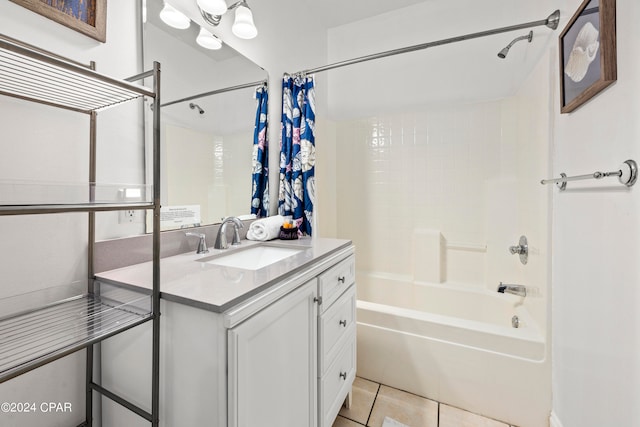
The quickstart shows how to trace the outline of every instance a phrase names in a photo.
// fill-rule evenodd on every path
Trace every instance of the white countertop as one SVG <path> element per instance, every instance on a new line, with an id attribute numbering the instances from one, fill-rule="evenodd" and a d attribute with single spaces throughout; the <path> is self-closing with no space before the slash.
<path id="1" fill-rule="evenodd" d="M 260 242 L 245 240 L 240 245 L 224 250 L 210 249 L 209 253 L 199 255 L 191 252 L 161 259 L 160 268 L 160 282 L 161 298 L 194 306 L 216 312 L 222 312 L 256 294 L 296 272 L 302 271 L 306 267 L 338 250 L 352 245 L 351 240 L 316 238 L 303 238 L 296 240 L 276 240 L 268 242 Z M 256 270 L 247 270 L 239 268 L 209 264 L 198 260 L 207 259 L 262 244 L 282 246 L 304 249 L 282 260 Z M 96 274 L 97 278 L 109 282 L 119 283 L 152 290 L 152 262 L 138 264 Z"/>

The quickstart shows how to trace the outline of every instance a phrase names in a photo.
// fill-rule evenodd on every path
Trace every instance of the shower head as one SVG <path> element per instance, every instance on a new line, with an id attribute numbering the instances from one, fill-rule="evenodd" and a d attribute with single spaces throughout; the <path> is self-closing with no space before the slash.
<path id="1" fill-rule="evenodd" d="M 518 37 L 513 40 L 497 54 L 498 57 L 502 59 L 506 58 L 510 48 L 518 41 L 527 39 L 529 43 L 532 41 L 533 33 L 531 30 L 527 35 Z"/>
<path id="2" fill-rule="evenodd" d="M 190 103 L 189 106 L 192 109 L 197 109 L 199 113 L 200 114 L 204 114 L 205 112 L 200 106 L 194 103 Z"/>

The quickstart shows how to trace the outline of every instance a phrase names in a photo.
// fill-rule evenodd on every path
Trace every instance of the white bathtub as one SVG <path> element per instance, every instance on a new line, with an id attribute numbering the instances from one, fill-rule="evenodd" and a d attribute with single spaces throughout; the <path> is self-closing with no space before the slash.
<path id="1" fill-rule="evenodd" d="M 358 363 L 357 368 L 359 376 L 522 427 L 547 427 L 550 408 L 550 377 L 545 339 L 518 297 L 480 289 L 443 284 L 416 284 L 401 280 L 359 274 L 357 283 Z M 520 329 L 512 328 L 511 321 L 513 314 L 520 318 Z"/>

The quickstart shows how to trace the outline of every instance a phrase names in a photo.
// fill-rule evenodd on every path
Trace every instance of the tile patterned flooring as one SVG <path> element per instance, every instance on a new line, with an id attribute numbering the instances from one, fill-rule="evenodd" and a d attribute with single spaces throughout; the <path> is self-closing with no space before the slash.
<path id="1" fill-rule="evenodd" d="M 411 427 L 510 427 L 508 424 L 484 417 L 441 403 L 370 381 L 356 376 L 353 387 L 352 404 L 350 410 L 343 407 L 332 427 L 381 427 L 386 416 L 396 421 Z"/>

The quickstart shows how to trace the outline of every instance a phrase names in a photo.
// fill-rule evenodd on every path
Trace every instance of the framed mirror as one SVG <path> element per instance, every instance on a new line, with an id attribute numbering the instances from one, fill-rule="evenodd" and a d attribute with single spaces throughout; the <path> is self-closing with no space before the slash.
<path id="1" fill-rule="evenodd" d="M 267 80 L 267 72 L 231 48 L 222 39 L 222 48 L 215 50 L 203 48 L 196 41 L 202 25 L 210 30 L 199 17 L 192 17 L 188 29 L 176 29 L 166 24 L 159 17 L 164 5 L 163 0 L 146 0 L 146 19 L 143 25 L 143 53 L 145 70 L 156 60 L 161 63 L 161 225 L 162 230 L 182 228 L 219 223 L 223 217 L 249 214 L 251 207 L 253 138 L 256 115 L 255 91 Z M 147 129 L 152 128 L 148 122 Z"/>

